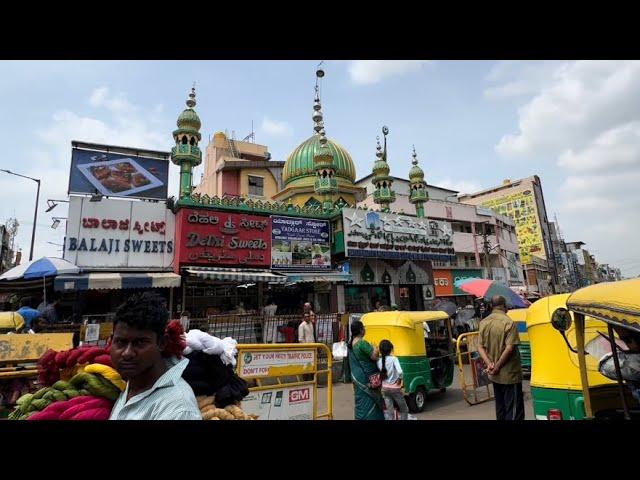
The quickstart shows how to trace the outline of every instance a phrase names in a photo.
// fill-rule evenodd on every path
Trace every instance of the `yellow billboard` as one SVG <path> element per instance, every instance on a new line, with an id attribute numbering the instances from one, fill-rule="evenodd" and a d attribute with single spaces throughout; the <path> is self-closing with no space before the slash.
<path id="1" fill-rule="evenodd" d="M 500 214 L 508 216 L 514 220 L 520 254 L 520 258 L 522 265 L 532 263 L 531 255 L 543 258 L 546 258 L 546 254 L 542 234 L 535 198 L 532 189 L 527 189 L 522 191 L 506 195 L 502 197 L 487 201 L 480 204 L 484 207 L 490 208 Z"/>

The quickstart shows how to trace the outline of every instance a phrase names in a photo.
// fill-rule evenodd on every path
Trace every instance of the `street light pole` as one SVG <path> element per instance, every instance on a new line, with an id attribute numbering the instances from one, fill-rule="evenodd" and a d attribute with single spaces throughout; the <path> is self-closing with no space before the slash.
<path id="1" fill-rule="evenodd" d="M 33 225 L 31 242 L 30 253 L 29 262 L 33 259 L 34 244 L 35 238 L 36 226 L 38 210 L 39 195 L 41 182 L 39 179 L 34 179 L 37 183 L 37 190 L 36 203 L 34 213 L 34 221 Z"/>
<path id="2" fill-rule="evenodd" d="M 37 183 L 37 193 L 35 206 L 33 227 L 32 232 L 30 252 L 29 261 L 33 260 L 33 254 L 35 238 L 37 217 L 41 180 L 27 176 L 15 173 L 9 170 L 5 169 L 0 169 L 0 171 L 13 175 L 29 179 Z"/>

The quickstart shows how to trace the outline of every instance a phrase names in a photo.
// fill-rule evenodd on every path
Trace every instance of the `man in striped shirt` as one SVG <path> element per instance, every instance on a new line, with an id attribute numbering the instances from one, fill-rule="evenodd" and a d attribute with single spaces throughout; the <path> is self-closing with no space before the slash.
<path id="1" fill-rule="evenodd" d="M 195 396 L 191 388 L 181 376 L 189 361 L 186 357 L 181 360 L 175 358 L 165 359 L 161 356 L 167 342 L 165 334 L 169 314 L 161 297 L 154 293 L 147 292 L 134 295 L 118 308 L 114 321 L 114 331 L 111 349 L 111 357 L 114 367 L 127 382 L 127 386 L 118 399 L 111 413 L 110 420 L 202 420 Z"/>

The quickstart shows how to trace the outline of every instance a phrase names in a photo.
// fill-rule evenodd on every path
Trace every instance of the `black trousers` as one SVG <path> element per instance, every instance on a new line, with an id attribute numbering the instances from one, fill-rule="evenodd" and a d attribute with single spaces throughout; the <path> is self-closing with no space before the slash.
<path id="1" fill-rule="evenodd" d="M 495 397 L 496 420 L 524 420 L 524 404 L 522 387 L 522 383 L 510 384 L 501 384 L 493 382 L 494 393 Z"/>

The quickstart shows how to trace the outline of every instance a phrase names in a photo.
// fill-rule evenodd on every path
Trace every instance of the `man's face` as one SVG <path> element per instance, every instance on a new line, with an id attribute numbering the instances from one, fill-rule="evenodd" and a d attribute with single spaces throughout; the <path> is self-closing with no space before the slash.
<path id="1" fill-rule="evenodd" d="M 149 330 L 141 330 L 120 322 L 116 326 L 113 336 L 111 351 L 111 358 L 115 369 L 119 372 L 123 379 L 128 380 L 140 375 L 152 368 L 157 362 L 162 361 L 161 352 L 164 345 L 164 338 L 161 338 L 159 343 L 156 333 Z"/>
<path id="2" fill-rule="evenodd" d="M 311 307 L 309 303 L 305 303 L 303 307 L 305 312 L 309 312 L 311 309 Z"/>

